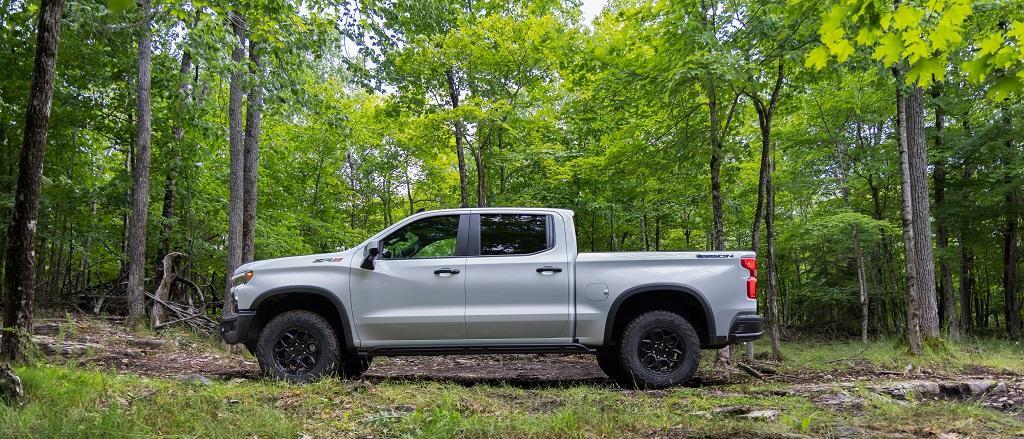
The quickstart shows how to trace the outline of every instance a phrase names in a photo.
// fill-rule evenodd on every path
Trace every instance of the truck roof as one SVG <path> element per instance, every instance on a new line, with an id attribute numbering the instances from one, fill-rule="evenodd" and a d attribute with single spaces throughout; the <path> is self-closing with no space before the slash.
<path id="1" fill-rule="evenodd" d="M 472 207 L 468 208 L 442 209 L 417 212 L 417 214 L 423 214 L 439 212 L 452 213 L 500 213 L 523 212 L 530 212 L 547 213 L 556 212 L 566 216 L 573 217 L 574 211 L 568 209 L 535 207 Z"/>

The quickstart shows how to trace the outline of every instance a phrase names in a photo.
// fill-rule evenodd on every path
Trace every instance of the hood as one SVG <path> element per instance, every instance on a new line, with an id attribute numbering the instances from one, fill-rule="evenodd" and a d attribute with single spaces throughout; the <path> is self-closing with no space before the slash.
<path id="1" fill-rule="evenodd" d="M 335 265 L 344 264 L 347 266 L 355 249 L 349 249 L 341 252 L 326 253 L 318 254 L 287 257 L 255 261 L 241 265 L 235 271 L 235 275 L 251 270 L 273 269 L 310 266 L 318 264 L 330 264 Z"/>

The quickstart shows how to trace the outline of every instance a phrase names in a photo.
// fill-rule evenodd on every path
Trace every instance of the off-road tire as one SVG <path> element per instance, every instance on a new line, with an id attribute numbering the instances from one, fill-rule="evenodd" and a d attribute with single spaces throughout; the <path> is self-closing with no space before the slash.
<path id="1" fill-rule="evenodd" d="M 264 326 L 257 342 L 255 355 L 264 375 L 293 383 L 303 383 L 310 382 L 325 376 L 330 376 L 338 371 L 340 362 L 338 338 L 333 327 L 325 318 L 313 312 L 301 310 L 286 311 L 272 319 Z M 288 333 L 304 335 L 298 339 L 304 340 L 302 353 L 308 354 L 307 362 L 301 363 L 301 367 L 291 370 L 283 364 L 284 360 L 275 357 L 275 349 L 286 357 L 289 353 L 283 346 L 287 346 L 284 339 L 297 339 L 293 335 L 289 338 Z M 275 347 L 280 341 L 282 344 Z"/>
<path id="2" fill-rule="evenodd" d="M 685 384 L 694 376 L 698 366 L 701 352 L 699 338 L 693 326 L 682 316 L 668 311 L 652 311 L 637 316 L 628 324 L 619 341 L 618 353 L 623 369 L 619 383 L 625 386 L 646 389 L 660 389 Z M 654 346 L 662 352 L 671 352 L 671 354 L 659 357 L 651 354 L 641 355 L 641 342 L 646 349 Z M 657 343 L 651 341 L 659 339 L 658 333 L 665 342 Z M 656 357 L 663 360 L 653 361 Z"/>

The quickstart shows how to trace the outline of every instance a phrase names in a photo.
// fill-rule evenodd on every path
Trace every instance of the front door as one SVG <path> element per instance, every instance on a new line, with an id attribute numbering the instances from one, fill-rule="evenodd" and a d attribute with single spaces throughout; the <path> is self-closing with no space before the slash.
<path id="1" fill-rule="evenodd" d="M 358 268 L 358 262 L 353 268 L 350 283 L 352 294 L 354 322 L 363 346 L 418 344 L 414 341 L 463 339 L 467 337 L 465 322 L 465 271 L 466 259 L 460 243 L 467 235 L 469 215 L 439 215 L 419 219 L 400 228 L 380 240 L 381 253 L 372 270 Z"/>
<path id="2" fill-rule="evenodd" d="M 570 337 L 569 316 L 570 306 L 569 275 L 566 247 L 565 242 L 556 242 L 554 230 L 556 218 L 549 214 L 528 213 L 516 214 L 494 214 L 482 213 L 473 215 L 470 231 L 469 255 L 466 265 L 466 285 L 467 291 L 466 322 L 470 339 L 491 339 L 497 342 L 520 343 L 542 342 L 546 340 L 563 342 Z"/>

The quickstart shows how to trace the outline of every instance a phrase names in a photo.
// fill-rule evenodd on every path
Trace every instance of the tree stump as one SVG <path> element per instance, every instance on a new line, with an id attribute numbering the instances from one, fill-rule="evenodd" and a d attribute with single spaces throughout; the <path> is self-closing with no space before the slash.
<path id="1" fill-rule="evenodd" d="M 9 365 L 5 364 L 0 364 L 0 402 L 12 405 L 20 405 L 24 396 L 24 390 L 20 379 Z"/>

